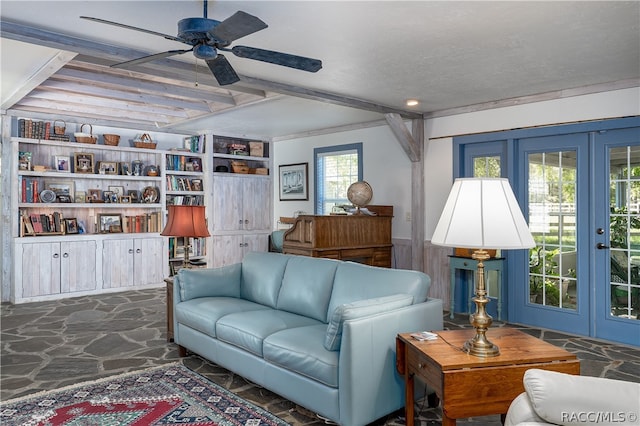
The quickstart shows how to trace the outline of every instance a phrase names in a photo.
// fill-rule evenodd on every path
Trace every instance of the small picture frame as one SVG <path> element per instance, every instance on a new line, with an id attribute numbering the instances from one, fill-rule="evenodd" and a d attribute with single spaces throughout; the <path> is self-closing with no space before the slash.
<path id="1" fill-rule="evenodd" d="M 122 233 L 122 214 L 107 213 L 109 214 L 102 213 L 98 215 L 98 231 L 101 233 Z"/>
<path id="2" fill-rule="evenodd" d="M 202 163 L 200 158 L 190 158 L 186 164 L 186 166 L 190 166 L 191 171 L 198 172 L 202 171 Z"/>
<path id="3" fill-rule="evenodd" d="M 119 164 L 120 168 L 119 173 L 124 176 L 131 176 L 132 174 L 130 163 L 126 162 L 120 162 Z"/>
<path id="4" fill-rule="evenodd" d="M 70 157 L 68 156 L 59 156 L 57 155 L 53 158 L 55 158 L 55 170 L 59 172 L 70 173 L 71 171 Z"/>
<path id="5" fill-rule="evenodd" d="M 193 191 L 201 191 L 203 190 L 202 179 L 192 179 L 191 182 L 191 186 Z"/>
<path id="6" fill-rule="evenodd" d="M 79 228 L 78 223 L 76 218 L 64 218 L 64 223 L 65 229 L 66 234 L 78 234 L 79 232 Z"/>
<path id="7" fill-rule="evenodd" d="M 131 200 L 131 203 L 139 203 L 140 201 L 140 191 L 138 190 L 128 190 L 127 193 Z"/>
<path id="8" fill-rule="evenodd" d="M 279 167 L 280 201 L 299 200 L 308 200 L 308 163 L 297 163 L 299 164 L 280 165 Z"/>
<path id="9" fill-rule="evenodd" d="M 131 197 L 128 195 L 121 195 L 123 196 L 119 196 L 118 201 L 120 203 L 129 204 L 133 201 L 131 201 Z"/>
<path id="10" fill-rule="evenodd" d="M 76 152 L 74 155 L 74 173 L 92 174 L 95 172 L 94 167 L 94 155 L 90 153 Z"/>
<path id="11" fill-rule="evenodd" d="M 90 189 L 88 190 L 87 201 L 90 202 L 98 202 L 103 200 L 102 197 L 102 191 L 99 189 Z"/>
<path id="12" fill-rule="evenodd" d="M 46 182 L 46 188 L 52 191 L 56 194 L 56 202 L 63 203 L 71 203 L 75 201 L 74 181 L 68 180 L 70 181 L 52 181 Z"/>
<path id="13" fill-rule="evenodd" d="M 75 193 L 75 197 L 74 202 L 77 203 L 86 203 L 87 201 L 87 193 L 84 191 L 76 191 Z"/>
<path id="14" fill-rule="evenodd" d="M 19 152 L 18 161 L 18 167 L 20 171 L 30 171 L 32 167 L 32 152 L 21 151 Z"/>
<path id="15" fill-rule="evenodd" d="M 108 186 L 108 191 L 113 192 L 118 197 L 124 196 L 125 195 L 124 188 L 123 186 Z"/>
<path id="16" fill-rule="evenodd" d="M 111 203 L 113 193 L 110 191 L 102 191 L 102 198 L 103 202 L 107 203 Z"/>
<path id="17" fill-rule="evenodd" d="M 116 175 L 117 175 L 119 170 L 117 162 L 104 161 L 100 161 L 99 163 L 98 170 L 99 174 Z"/>

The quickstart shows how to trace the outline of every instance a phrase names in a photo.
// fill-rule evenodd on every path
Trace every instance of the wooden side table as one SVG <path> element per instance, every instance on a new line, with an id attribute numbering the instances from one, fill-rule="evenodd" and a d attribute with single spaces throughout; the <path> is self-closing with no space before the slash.
<path id="1" fill-rule="evenodd" d="M 450 260 L 450 318 L 454 318 L 455 294 L 455 274 L 456 270 L 472 271 L 472 284 L 468 286 L 468 297 L 467 301 L 468 309 L 468 313 L 472 312 L 472 299 L 475 289 L 475 281 L 478 261 L 474 259 L 466 257 L 449 256 Z M 485 281 L 488 286 L 488 271 L 497 271 L 497 319 L 501 321 L 502 315 L 502 274 L 504 258 L 492 258 L 484 261 Z"/>
<path id="2" fill-rule="evenodd" d="M 435 390 L 436 395 L 440 398 L 442 406 L 443 426 L 455 426 L 456 419 L 497 414 L 504 416 L 514 398 L 524 391 L 522 380 L 525 371 L 532 368 L 548 370 L 580 375 L 580 362 L 574 354 L 515 329 L 507 328 L 493 328 L 488 331 L 487 337 L 500 348 L 500 355 L 489 358 L 476 357 L 466 353 L 461 349 L 465 341 L 475 336 L 475 330 L 471 329 L 448 331 L 438 331 L 438 340 L 420 341 L 413 339 L 409 333 L 399 334 L 396 341 L 396 365 L 398 372 L 405 377 L 406 406 L 406 426 L 414 426 L 414 376 L 418 378 Z"/>
<path id="3" fill-rule="evenodd" d="M 166 302 L 167 316 L 167 342 L 174 342 L 173 319 L 173 287 L 174 281 L 173 277 L 169 277 L 164 279 L 166 286 Z"/>

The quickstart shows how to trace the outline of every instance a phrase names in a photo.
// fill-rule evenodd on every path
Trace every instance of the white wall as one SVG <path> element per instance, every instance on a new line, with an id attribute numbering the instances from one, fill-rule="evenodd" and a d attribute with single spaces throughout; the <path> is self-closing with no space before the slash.
<path id="1" fill-rule="evenodd" d="M 394 205 L 393 234 L 394 238 L 410 238 L 410 222 L 405 219 L 411 207 L 411 169 L 410 162 L 389 128 L 384 126 L 292 140 L 273 142 L 274 172 L 274 217 L 276 222 L 280 216 L 291 217 L 296 211 L 303 211 L 310 214 L 314 214 L 314 148 L 363 142 L 363 179 L 371 185 L 374 193 L 371 205 Z M 279 176 L 278 169 L 280 165 L 309 162 L 309 201 L 279 201 Z"/>
<path id="2" fill-rule="evenodd" d="M 452 159 L 452 136 L 539 126 L 640 115 L 640 87 L 512 106 L 427 120 L 425 127 L 425 239 L 430 240 L 453 180 Z M 318 147 L 363 142 L 364 158 L 364 179 L 370 183 L 374 191 L 373 204 L 389 204 L 394 206 L 393 238 L 410 239 L 410 224 L 405 219 L 411 207 L 410 192 L 410 162 L 386 125 L 384 126 L 279 142 L 274 143 L 274 214 L 276 222 L 280 216 L 290 216 L 298 209 L 313 214 L 313 148 Z M 277 171 L 280 164 L 300 163 L 309 161 L 310 187 L 310 198 L 308 202 L 279 201 L 278 192 L 279 185 Z"/>

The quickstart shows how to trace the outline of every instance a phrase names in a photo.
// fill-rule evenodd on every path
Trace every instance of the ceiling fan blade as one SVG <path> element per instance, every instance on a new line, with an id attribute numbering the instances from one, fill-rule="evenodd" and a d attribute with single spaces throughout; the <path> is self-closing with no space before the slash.
<path id="1" fill-rule="evenodd" d="M 226 58 L 219 53 L 215 59 L 206 60 L 206 62 L 217 81 L 220 86 L 228 85 L 236 82 L 240 80 L 237 74 L 231 65 Z"/>
<path id="2" fill-rule="evenodd" d="M 227 45 L 233 41 L 268 27 L 268 25 L 258 18 L 243 11 L 238 11 L 233 15 L 220 23 L 209 31 L 210 35 L 214 37 L 215 39 L 223 42 Z"/>
<path id="3" fill-rule="evenodd" d="M 316 72 L 322 68 L 322 63 L 320 60 L 289 54 L 245 46 L 234 46 L 231 50 L 236 56 L 246 58 L 252 59 L 297 69 L 310 72 Z"/>
<path id="4" fill-rule="evenodd" d="M 172 50 L 164 52 L 146 56 L 139 58 L 111 65 L 112 68 L 125 68 L 129 66 L 147 62 L 176 55 L 183 54 L 191 51 L 194 49 L 188 49 L 184 50 Z"/>
<path id="5" fill-rule="evenodd" d="M 149 30 L 128 25 L 106 20 L 98 18 L 84 16 L 80 16 L 80 18 L 97 22 L 110 25 L 116 26 L 128 29 L 142 32 L 162 37 L 166 39 L 172 40 L 184 43 L 186 43 L 186 41 L 178 37 L 173 36 Z"/>

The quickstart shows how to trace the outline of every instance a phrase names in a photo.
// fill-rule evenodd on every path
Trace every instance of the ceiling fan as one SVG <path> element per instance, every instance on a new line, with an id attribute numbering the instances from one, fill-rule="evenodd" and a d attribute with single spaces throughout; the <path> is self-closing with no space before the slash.
<path id="1" fill-rule="evenodd" d="M 166 39 L 180 42 L 193 46 L 191 49 L 177 50 L 171 50 L 111 65 L 115 68 L 125 68 L 129 66 L 185 53 L 192 52 L 196 58 L 204 59 L 220 86 L 232 84 L 240 80 L 236 72 L 226 58 L 217 51 L 231 52 L 236 56 L 270 63 L 310 72 L 316 72 L 323 67 L 321 60 L 247 46 L 240 46 L 228 47 L 233 41 L 261 30 L 267 28 L 267 24 L 258 18 L 243 11 L 239 11 L 223 21 L 219 21 L 207 18 L 207 0 L 204 0 L 204 9 L 203 18 L 196 17 L 183 19 L 178 22 L 178 36 L 173 36 L 141 28 L 93 17 L 80 16 L 80 18 L 160 36 Z"/>

